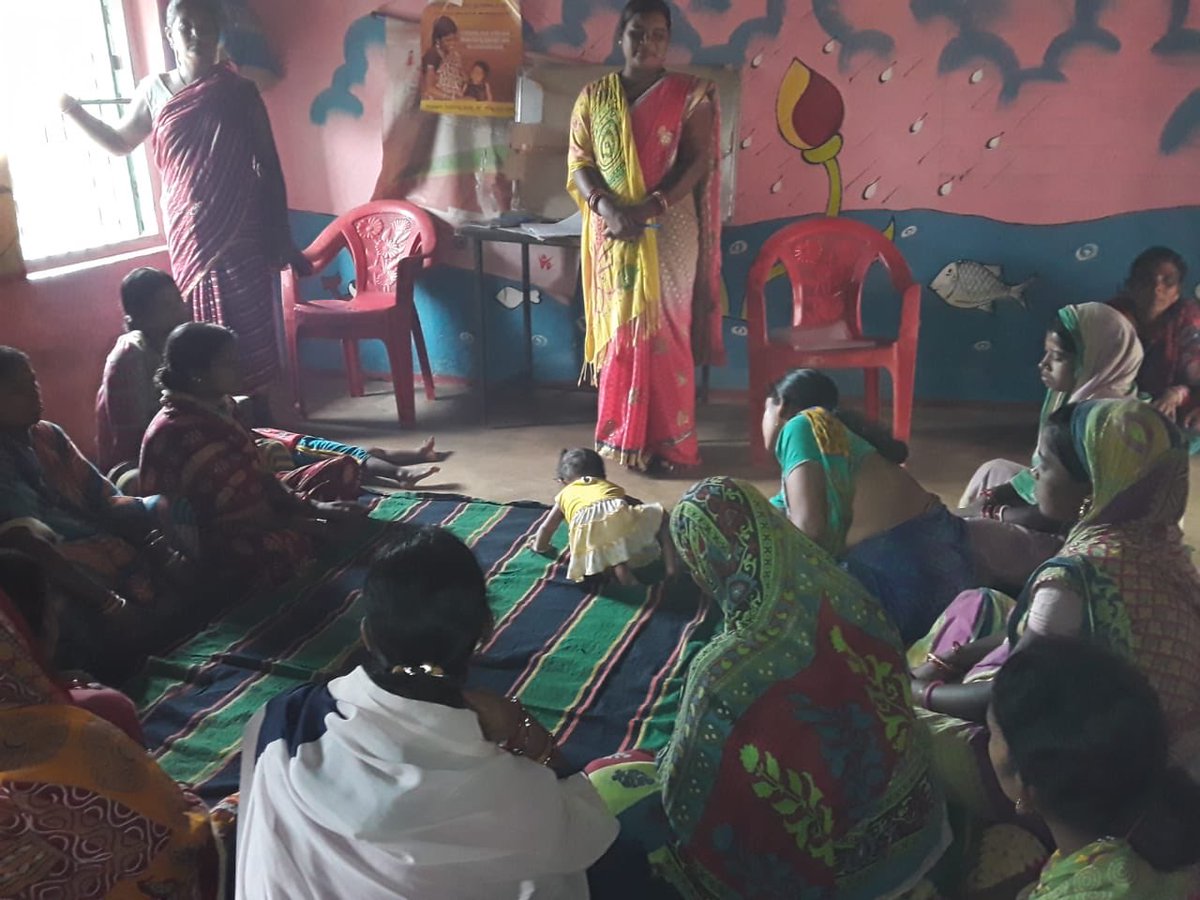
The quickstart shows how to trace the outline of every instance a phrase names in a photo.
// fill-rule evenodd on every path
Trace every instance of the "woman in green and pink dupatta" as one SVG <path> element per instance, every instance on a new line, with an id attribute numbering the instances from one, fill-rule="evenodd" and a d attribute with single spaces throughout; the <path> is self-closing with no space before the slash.
<path id="1" fill-rule="evenodd" d="M 728 478 L 711 478 L 692 487 L 672 513 L 670 533 L 699 587 L 722 608 L 724 627 L 691 663 L 673 736 L 656 761 L 644 753 L 624 754 L 589 766 L 589 776 L 622 824 L 622 842 L 637 841 L 656 870 L 685 898 L 783 897 L 876 900 L 915 888 L 938 860 L 949 840 L 944 803 L 931 779 L 928 747 L 906 695 L 905 667 L 898 634 L 878 603 L 819 546 L 779 515 L 754 487 Z"/>
<path id="2" fill-rule="evenodd" d="M 1188 455 L 1181 433 L 1154 408 L 1137 400 L 1101 400 L 1063 407 L 1049 417 L 1038 444 L 1039 464 L 1034 471 L 1039 507 L 1050 518 L 1079 518 L 1060 552 L 1033 573 L 1016 604 L 993 592 L 968 592 L 953 602 L 925 640 L 910 649 L 913 698 L 930 710 L 921 717 L 934 732 L 939 773 L 953 799 L 985 818 L 1006 812 L 981 751 L 987 739 L 984 717 L 996 673 L 1008 658 L 1043 638 L 1061 636 L 1084 640 L 1112 651 L 1132 662 L 1157 690 L 1167 721 L 1172 761 L 1197 773 L 1200 761 L 1200 579 L 1179 527 L 1188 496 Z"/>
<path id="3" fill-rule="evenodd" d="M 599 453 L 630 468 L 668 471 L 700 463 L 695 417 L 695 366 L 723 361 L 720 272 L 719 110 L 714 83 L 664 69 L 671 24 L 670 9 L 663 0 L 630 0 L 621 13 L 618 34 L 626 62 L 624 68 L 588 85 L 577 100 L 571 122 L 568 187 L 583 214 L 582 271 L 586 321 L 585 370 L 599 382 L 599 411 L 595 439 Z"/>

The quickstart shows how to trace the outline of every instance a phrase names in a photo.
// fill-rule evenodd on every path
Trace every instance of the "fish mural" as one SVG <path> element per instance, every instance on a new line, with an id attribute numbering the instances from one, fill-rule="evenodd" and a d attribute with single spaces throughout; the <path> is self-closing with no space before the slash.
<path id="1" fill-rule="evenodd" d="M 991 313 L 997 301 L 1008 299 L 1014 300 L 1025 308 L 1029 307 L 1023 293 L 1033 281 L 1032 277 L 1020 283 L 1008 284 L 1003 279 L 1001 267 L 997 265 L 990 265 L 971 260 L 957 260 L 946 265 L 931 282 L 929 287 L 950 306 L 962 309 L 979 309 Z"/>
<path id="2" fill-rule="evenodd" d="M 518 308 L 524 302 L 524 295 L 521 289 L 511 286 L 506 286 L 499 291 L 496 296 L 496 300 L 508 310 L 512 310 Z M 539 289 L 531 289 L 530 294 L 530 302 L 538 305 L 541 301 L 541 295 Z"/>

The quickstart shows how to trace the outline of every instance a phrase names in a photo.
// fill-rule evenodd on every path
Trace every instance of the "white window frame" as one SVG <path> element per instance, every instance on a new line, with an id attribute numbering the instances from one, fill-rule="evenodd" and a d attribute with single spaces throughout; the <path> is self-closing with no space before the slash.
<path id="1" fill-rule="evenodd" d="M 166 244 L 160 206 L 160 181 L 155 167 L 150 160 L 147 141 L 124 159 L 131 172 L 134 165 L 144 165 L 149 177 L 136 185 L 135 190 L 149 190 L 149 196 L 143 207 L 142 226 L 146 234 L 111 243 L 73 250 L 50 256 L 24 259 L 28 275 L 48 277 L 60 268 L 72 269 L 101 264 L 108 258 L 160 249 Z M 118 6 L 123 19 L 128 56 L 109 52 L 132 72 L 134 86 L 151 70 L 160 71 L 166 68 L 162 42 L 159 10 L 156 0 L 93 0 L 108 7 Z M 78 97 L 90 111 L 94 111 L 98 102 L 111 101 L 117 92 L 117 68 L 113 67 L 113 90 L 105 97 Z M 63 121 L 73 140 L 88 143 L 92 140 L 73 122 Z M 13 173 L 19 228 L 21 195 L 19 170 Z M 70 197 L 62 199 L 69 213 Z M 61 7 L 55 16 L 65 14 Z"/>

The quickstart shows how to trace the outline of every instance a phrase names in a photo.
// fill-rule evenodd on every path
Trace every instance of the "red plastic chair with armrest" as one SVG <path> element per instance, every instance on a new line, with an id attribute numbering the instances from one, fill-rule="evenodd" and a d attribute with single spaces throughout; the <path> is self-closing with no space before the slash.
<path id="1" fill-rule="evenodd" d="M 282 275 L 282 299 L 290 378 L 296 410 L 306 418 L 298 349 L 300 340 L 316 338 L 338 340 L 342 343 L 350 396 L 364 396 L 364 380 L 357 341 L 365 339 L 382 339 L 387 351 L 399 422 L 403 427 L 415 424 L 412 348 L 415 343 L 427 399 L 435 399 L 434 384 L 423 334 L 413 299 L 414 280 L 420 270 L 431 266 L 437 240 L 434 222 L 427 212 L 406 201 L 384 200 L 363 204 L 335 218 L 303 253 L 317 274 L 344 249 L 350 252 L 358 292 L 349 300 L 333 298 L 305 301 L 300 297 L 297 274 L 290 268 Z"/>
<path id="2" fill-rule="evenodd" d="M 879 231 L 854 219 L 820 218 L 789 225 L 769 238 L 760 251 L 748 275 L 745 304 L 748 332 L 751 456 L 756 463 L 763 463 L 768 455 L 761 438 L 761 403 L 772 383 L 795 367 L 830 369 L 860 368 L 864 369 L 866 416 L 878 420 L 880 401 L 879 369 L 886 369 L 891 377 L 893 402 L 892 429 L 898 439 L 910 439 L 921 299 L 921 289 L 895 244 Z M 878 261 L 888 271 L 893 288 L 901 297 L 899 332 L 895 340 L 866 337 L 861 331 L 862 293 L 868 271 Z M 764 290 L 776 265 L 781 265 L 792 287 L 793 309 L 791 326 L 767 328 Z"/>

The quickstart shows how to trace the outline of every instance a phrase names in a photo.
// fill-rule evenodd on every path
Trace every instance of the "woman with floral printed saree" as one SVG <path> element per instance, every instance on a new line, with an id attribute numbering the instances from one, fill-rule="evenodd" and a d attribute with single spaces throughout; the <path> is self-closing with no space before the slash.
<path id="1" fill-rule="evenodd" d="M 43 653 L 54 626 L 43 621 L 40 635 L 5 592 L 0 591 L 0 760 L 0 896 L 17 900 L 52 897 L 125 899 L 155 897 L 167 900 L 206 900 L 217 896 L 217 853 L 204 803 L 174 782 L 144 749 L 119 728 L 80 705 L 54 675 Z"/>
<path id="2" fill-rule="evenodd" d="M 656 763 L 637 754 L 590 766 L 590 776 L 625 827 L 638 818 L 653 822 L 639 799 L 661 807 L 662 834 L 642 836 L 652 864 L 685 898 L 796 897 L 879 898 L 897 896 L 914 887 L 938 860 L 948 841 L 944 804 L 930 778 L 928 753 L 905 693 L 905 668 L 897 632 L 877 603 L 819 547 L 779 515 L 753 487 L 722 477 L 694 485 L 672 514 L 671 531 L 682 557 L 702 589 L 722 607 L 725 628 L 692 662 L 675 732 Z"/>

